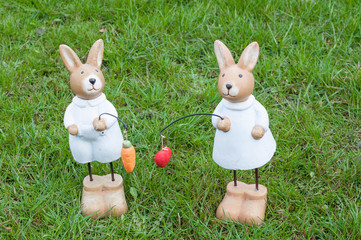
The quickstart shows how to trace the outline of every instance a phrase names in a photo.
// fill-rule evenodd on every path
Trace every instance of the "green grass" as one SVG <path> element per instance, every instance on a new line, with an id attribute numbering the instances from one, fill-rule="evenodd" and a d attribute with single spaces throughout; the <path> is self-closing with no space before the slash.
<path id="1" fill-rule="evenodd" d="M 361 159 L 360 155 L 361 129 L 360 111 L 361 97 L 361 5 L 356 1 L 220 1 L 211 3 L 206 1 L 182 1 L 175 3 L 160 1 L 92 1 L 0 1 L 0 57 L 1 61 L 0 82 L 0 239 L 110 239 L 128 238 L 241 239 L 361 239 Z M 225 194 L 226 184 L 232 180 L 231 172 L 216 165 L 212 160 L 213 128 L 209 117 L 188 118 L 166 130 L 167 142 L 173 151 L 173 160 L 163 169 L 157 168 L 153 161 L 154 155 L 160 148 L 159 130 L 174 119 L 191 113 L 212 112 L 221 98 L 217 90 L 218 67 L 213 51 L 213 42 L 217 39 L 224 41 L 237 60 L 248 43 L 257 40 L 261 47 L 260 59 L 254 71 L 256 79 L 254 95 L 268 110 L 271 128 L 278 144 L 276 154 L 268 164 L 260 169 L 260 183 L 267 186 L 269 192 L 265 223 L 261 226 L 245 226 L 238 223 L 221 221 L 215 218 L 215 210 Z M 68 84 L 68 74 L 59 55 L 58 46 L 65 43 L 74 49 L 80 57 L 86 56 L 93 42 L 101 37 L 105 43 L 103 70 L 106 80 L 105 95 L 116 107 L 121 118 L 132 126 L 129 136 L 137 150 L 137 166 L 132 174 L 126 173 L 119 161 L 114 163 L 116 171 L 123 176 L 129 209 L 128 213 L 118 218 L 106 218 L 95 221 L 82 216 L 80 202 L 83 178 L 87 175 L 86 166 L 76 163 L 72 158 L 68 144 L 68 135 L 63 126 L 63 114 L 73 95 Z M 239 179 L 248 183 L 254 182 L 252 171 L 238 171 Z M 109 174 L 108 165 L 93 163 L 94 174 Z"/>

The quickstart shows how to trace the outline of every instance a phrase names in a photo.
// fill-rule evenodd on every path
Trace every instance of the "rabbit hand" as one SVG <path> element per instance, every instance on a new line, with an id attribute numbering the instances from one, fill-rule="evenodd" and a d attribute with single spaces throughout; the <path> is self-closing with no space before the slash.
<path id="1" fill-rule="evenodd" d="M 265 133 L 265 132 L 264 128 L 258 125 L 255 125 L 252 130 L 252 133 L 251 134 L 253 138 L 257 140 L 263 137 Z"/>
<path id="2" fill-rule="evenodd" d="M 225 116 L 223 116 L 223 121 L 222 119 L 218 119 L 217 123 L 217 127 L 218 129 L 224 131 L 222 132 L 227 132 L 229 131 L 231 126 L 231 122 L 229 118 Z"/>
<path id="3" fill-rule="evenodd" d="M 77 135 L 78 133 L 78 129 L 77 125 L 73 124 L 71 125 L 70 125 L 67 129 L 69 133 L 69 134 L 73 135 Z"/>
<path id="4" fill-rule="evenodd" d="M 96 131 L 101 131 L 105 130 L 107 126 L 106 125 L 105 120 L 101 118 L 100 120 L 97 116 L 93 121 L 93 126 Z"/>

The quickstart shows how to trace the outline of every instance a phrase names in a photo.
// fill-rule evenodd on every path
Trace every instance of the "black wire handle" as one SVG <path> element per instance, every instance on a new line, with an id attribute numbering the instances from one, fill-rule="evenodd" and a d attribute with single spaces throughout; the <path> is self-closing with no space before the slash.
<path id="1" fill-rule="evenodd" d="M 120 119 L 116 116 L 112 114 L 108 113 L 101 113 L 99 116 L 99 120 L 100 120 L 102 115 L 108 115 L 113 117 L 117 119 L 118 121 L 122 123 L 125 130 L 126 132 L 128 129 L 128 128 L 127 124 Z"/>
<path id="2" fill-rule="evenodd" d="M 185 118 L 186 118 L 199 115 L 207 115 L 214 116 L 218 117 L 223 120 L 224 118 L 216 114 L 206 113 L 194 113 L 196 114 L 192 114 L 184 116 L 175 120 L 159 131 L 159 136 L 162 137 L 162 142 L 164 137 L 165 138 L 166 137 L 162 134 L 164 131 L 165 130 L 173 124 Z"/>

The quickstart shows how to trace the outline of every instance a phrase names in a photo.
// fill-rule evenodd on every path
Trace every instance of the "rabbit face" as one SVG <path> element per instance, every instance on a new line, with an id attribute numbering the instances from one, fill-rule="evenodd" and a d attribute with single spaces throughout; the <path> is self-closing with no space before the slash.
<path id="1" fill-rule="evenodd" d="M 94 43 L 89 52 L 86 64 L 82 64 L 79 58 L 75 52 L 69 47 L 65 45 L 60 45 L 59 50 L 63 61 L 65 66 L 70 73 L 70 85 L 73 92 L 80 98 L 87 100 L 94 99 L 101 95 L 105 84 L 104 77 L 100 69 L 103 57 L 104 45 L 103 41 L 100 39 Z"/>
<path id="2" fill-rule="evenodd" d="M 241 102 L 247 100 L 252 93 L 254 88 L 254 77 L 252 72 L 258 60 L 259 50 L 258 42 L 254 42 L 247 46 L 247 47 L 243 52 L 238 63 L 236 64 L 230 52 L 226 46 L 220 41 L 216 40 L 214 44 L 217 61 L 219 65 L 220 71 L 218 82 L 218 88 L 221 96 L 231 102 Z"/>
<path id="3" fill-rule="evenodd" d="M 79 97 L 83 99 L 93 99 L 99 96 L 102 92 L 105 84 L 104 77 L 101 71 L 96 67 L 89 64 L 83 64 L 73 71 L 70 76 L 70 85 L 73 92 Z"/>
<path id="4" fill-rule="evenodd" d="M 234 65 L 227 68 L 220 72 L 218 83 L 218 88 L 221 96 L 231 102 L 238 102 L 246 100 L 253 92 L 254 84 L 254 78 L 252 74 L 245 70 L 241 69 L 235 65 Z"/>

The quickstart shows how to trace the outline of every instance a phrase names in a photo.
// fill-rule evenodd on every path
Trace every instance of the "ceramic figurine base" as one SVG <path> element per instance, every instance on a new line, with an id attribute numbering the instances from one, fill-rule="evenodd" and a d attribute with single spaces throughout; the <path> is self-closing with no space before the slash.
<path id="1" fill-rule="evenodd" d="M 93 181 L 90 181 L 89 176 L 86 176 L 83 181 L 83 191 L 81 203 L 82 203 L 82 214 L 85 216 L 91 215 L 90 217 L 94 219 L 99 218 L 110 216 L 119 216 L 127 212 L 127 205 L 124 192 L 123 180 L 121 176 L 117 174 L 114 174 L 115 181 L 111 181 L 111 175 L 110 174 L 103 176 L 93 175 Z"/>
<path id="2" fill-rule="evenodd" d="M 261 225 L 264 219 L 265 215 L 267 195 L 267 188 L 260 184 L 258 192 L 255 188 L 255 184 L 246 184 L 237 180 L 237 186 L 235 186 L 233 181 L 227 185 L 227 191 L 225 196 L 218 208 L 217 207 L 216 216 L 217 218 L 223 220 L 231 220 L 250 225 L 254 224 Z"/>

